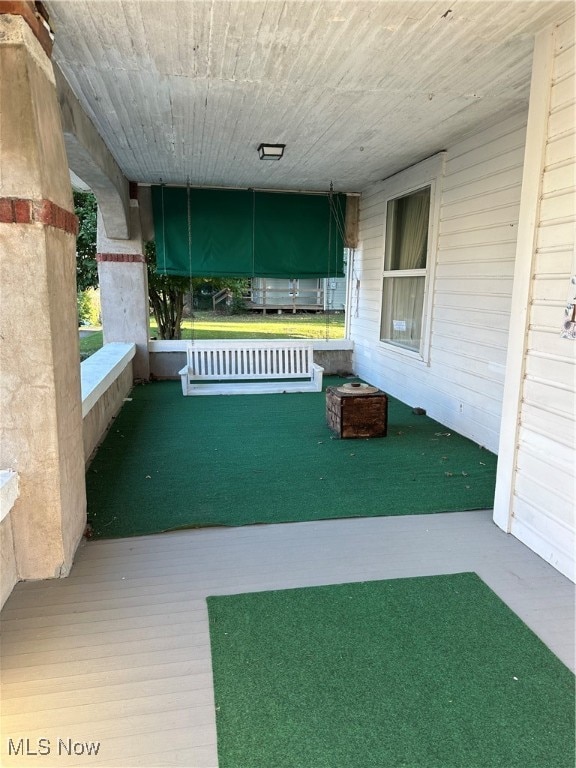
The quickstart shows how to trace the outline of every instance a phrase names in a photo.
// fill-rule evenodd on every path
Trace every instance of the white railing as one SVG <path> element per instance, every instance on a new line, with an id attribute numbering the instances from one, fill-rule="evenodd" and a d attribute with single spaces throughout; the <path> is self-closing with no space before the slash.
<path id="1" fill-rule="evenodd" d="M 213 311 L 215 311 L 218 304 L 223 301 L 227 301 L 231 297 L 231 293 L 228 288 L 224 288 L 212 296 Z"/>
<path id="2" fill-rule="evenodd" d="M 284 288 L 272 288 L 262 287 L 260 288 L 251 288 L 243 298 L 251 304 L 253 308 L 284 308 L 292 310 L 294 313 L 299 309 L 305 307 L 309 307 L 320 310 L 323 309 L 324 296 L 324 292 L 322 288 L 310 289 L 301 289 L 291 290 Z"/>

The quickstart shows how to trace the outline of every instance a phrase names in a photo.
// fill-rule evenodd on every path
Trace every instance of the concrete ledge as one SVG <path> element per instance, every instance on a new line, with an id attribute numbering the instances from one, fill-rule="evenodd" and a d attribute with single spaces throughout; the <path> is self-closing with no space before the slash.
<path id="1" fill-rule="evenodd" d="M 82 414 L 84 418 L 103 395 L 126 368 L 135 355 L 136 345 L 132 343 L 125 343 L 116 342 L 107 344 L 87 359 L 81 363 L 81 380 Z"/>
<path id="2" fill-rule="evenodd" d="M 149 353 L 168 352 L 185 352 L 191 340 L 151 340 L 149 343 Z M 334 339 L 330 340 L 312 339 L 310 342 L 315 350 L 321 351 L 326 350 L 344 351 L 353 350 L 354 346 L 354 342 L 349 339 Z M 304 339 L 294 339 L 294 341 L 308 341 Z M 234 339 L 234 341 L 242 341 L 242 339 Z M 251 339 L 247 339 L 246 342 L 249 343 Z"/>
<path id="3" fill-rule="evenodd" d="M 186 349 L 191 340 L 151 340 L 149 344 L 150 362 L 150 371 L 152 376 L 159 379 L 179 379 L 179 371 L 186 363 Z M 352 371 L 352 353 L 355 344 L 351 339 L 315 340 L 294 339 L 295 341 L 311 342 L 314 350 L 314 362 L 322 366 L 326 375 Z M 240 338 L 233 341 L 242 342 Z M 251 341 L 247 338 L 246 343 Z"/>
<path id="4" fill-rule="evenodd" d="M 11 470 L 0 470 L 0 522 L 9 514 L 19 494 L 19 487 L 18 474 Z"/>
<path id="5" fill-rule="evenodd" d="M 19 481 L 18 474 L 11 470 L 1 470 L 0 475 L 0 571 L 2 575 L 0 582 L 0 608 L 4 605 L 18 580 L 18 576 L 12 526 L 12 522 L 10 513 L 19 495 Z"/>

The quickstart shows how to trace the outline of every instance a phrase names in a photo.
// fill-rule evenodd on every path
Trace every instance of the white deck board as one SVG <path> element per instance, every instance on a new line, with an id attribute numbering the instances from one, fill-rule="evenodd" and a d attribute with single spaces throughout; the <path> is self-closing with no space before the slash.
<path id="1" fill-rule="evenodd" d="M 492 523 L 490 511 L 437 515 L 353 519 L 278 525 L 194 530 L 130 539 L 89 542 L 79 550 L 74 568 L 68 579 L 18 584 L 2 611 L 2 705 L 3 766 L 27 766 L 30 759 L 6 755 L 7 739 L 68 738 L 102 742 L 98 757 L 65 757 L 53 755 L 33 758 L 45 765 L 85 765 L 130 768 L 138 766 L 185 766 L 189 768 L 217 768 L 216 737 L 207 612 L 204 598 L 208 595 L 468 571 L 475 571 L 567 665 L 574 669 L 574 585 L 514 538 L 503 533 Z"/>

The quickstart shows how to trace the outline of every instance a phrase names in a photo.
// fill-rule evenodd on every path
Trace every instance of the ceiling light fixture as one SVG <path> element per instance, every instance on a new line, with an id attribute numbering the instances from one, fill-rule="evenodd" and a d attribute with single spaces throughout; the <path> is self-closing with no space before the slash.
<path id="1" fill-rule="evenodd" d="M 262 160 L 264 159 L 273 160 L 280 160 L 284 154 L 285 144 L 267 144 L 261 143 L 258 147 L 259 158 Z"/>

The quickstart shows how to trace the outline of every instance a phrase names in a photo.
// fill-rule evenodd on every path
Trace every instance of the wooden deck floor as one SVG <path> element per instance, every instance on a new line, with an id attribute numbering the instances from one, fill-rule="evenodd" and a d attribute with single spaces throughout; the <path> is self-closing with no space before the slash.
<path id="1" fill-rule="evenodd" d="M 217 765 L 213 693 L 205 595 L 469 571 L 475 571 L 567 665 L 574 669 L 574 585 L 522 545 L 493 526 L 489 511 L 405 517 L 361 519 L 189 531 L 138 538 L 87 543 L 80 549 L 71 576 L 63 580 L 19 584 L 2 611 L 2 766 L 158 766 L 213 767 Z M 58 754 L 58 738 L 67 747 L 77 742 L 102 742 L 97 756 Z M 40 738 L 49 739 L 50 755 L 25 756 L 22 750 L 37 751 Z M 23 738 L 21 755 L 8 756 L 9 738 L 15 746 Z"/>

